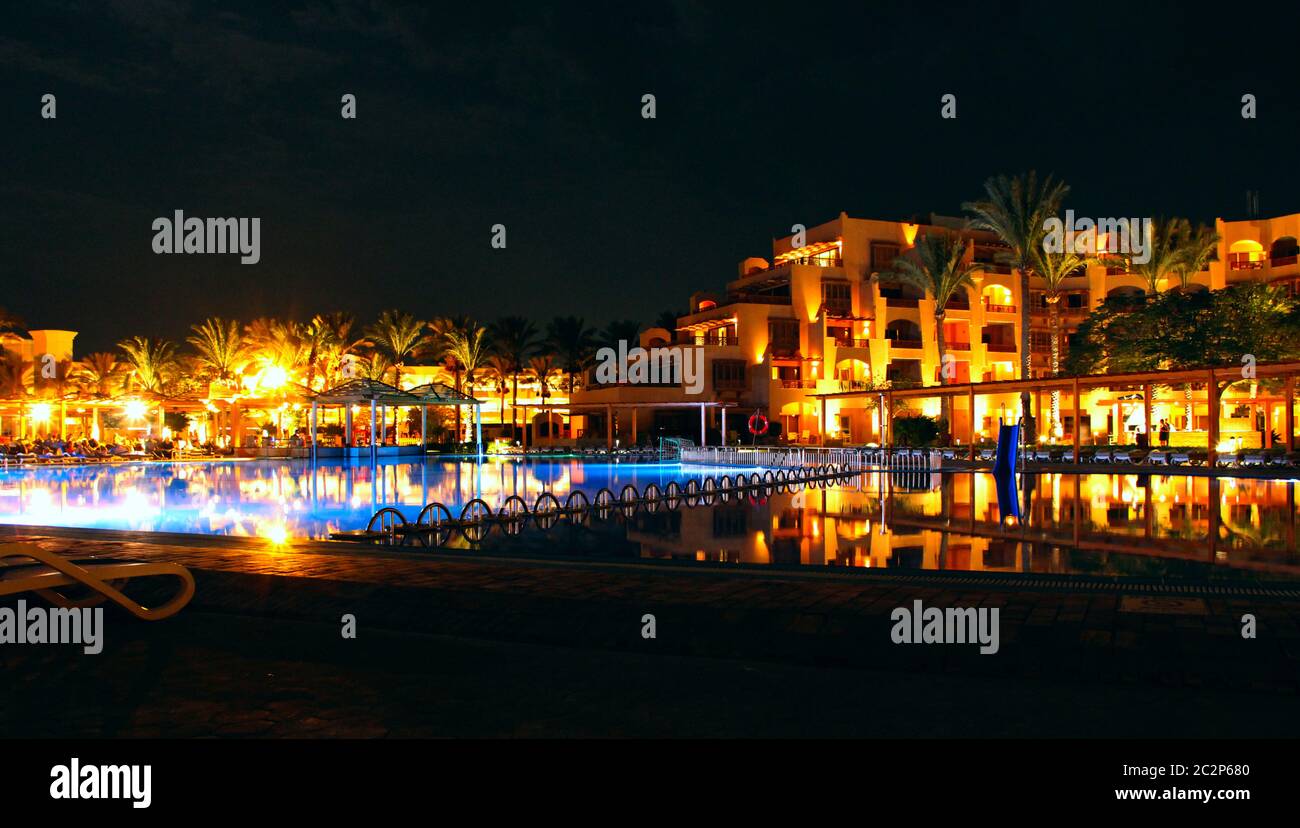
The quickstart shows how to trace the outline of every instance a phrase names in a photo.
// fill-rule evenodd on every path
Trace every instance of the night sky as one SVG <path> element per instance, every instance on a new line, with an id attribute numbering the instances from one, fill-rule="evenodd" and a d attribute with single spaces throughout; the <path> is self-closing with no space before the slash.
<path id="1" fill-rule="evenodd" d="M 80 330 L 77 353 L 105 349 L 133 333 L 180 339 L 205 316 L 293 316 L 347 309 L 366 322 L 387 306 L 426 318 L 458 312 L 479 316 L 580 314 L 596 324 L 684 309 L 692 290 L 722 288 L 745 255 L 769 255 L 771 238 L 839 215 L 900 219 L 935 212 L 956 216 L 988 175 L 1037 168 L 1073 185 L 1067 206 L 1089 216 L 1185 215 L 1196 220 L 1245 217 L 1247 189 L 1258 189 L 1262 216 L 1300 211 L 1300 99 L 1295 96 L 1297 5 L 1204 17 L 1187 3 L 1037 4 L 1024 3 L 776 5 L 654 4 L 637 11 L 618 4 L 481 3 L 447 6 L 341 0 L 300 5 L 119 2 L 46 2 L 8 11 L 0 29 L 1 209 L 0 303 L 32 326 Z M 151 223 L 179 208 L 192 217 L 260 217 L 262 260 L 241 266 L 236 256 L 153 254 Z M 1242 120 L 1240 98 L 1246 91 L 1258 96 L 1258 120 Z M 958 119 L 940 120 L 940 96 L 958 95 Z M 358 96 L 358 119 L 339 117 L 344 92 Z M 40 119 L 40 97 L 56 94 L 58 119 Z M 490 226 L 507 225 L 508 249 L 492 250 Z M 658 119 L 641 119 L 641 95 L 657 95 Z"/>

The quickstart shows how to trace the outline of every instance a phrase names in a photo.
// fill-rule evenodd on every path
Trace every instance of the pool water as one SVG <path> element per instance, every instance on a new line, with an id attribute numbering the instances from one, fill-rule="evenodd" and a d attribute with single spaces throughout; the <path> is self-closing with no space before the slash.
<path id="1" fill-rule="evenodd" d="M 447 548 L 525 554 L 897 570 L 950 570 L 1006 573 L 1085 574 L 1119 578 L 1208 578 L 1300 581 L 1295 481 L 1122 474 L 1026 474 L 1003 486 L 987 473 L 868 472 L 822 485 L 722 491 L 672 509 L 662 504 L 550 522 L 544 529 L 531 522 L 512 536 L 497 525 L 476 547 L 456 532 L 444 542 Z M 425 503 L 443 502 L 454 517 L 470 499 L 481 498 L 496 509 L 513 494 L 531 506 L 544 491 L 564 501 L 570 492 L 581 491 L 592 499 L 601 488 L 644 487 L 757 470 L 663 463 L 593 462 L 571 459 L 493 459 L 483 462 L 432 459 L 383 462 L 377 465 L 278 460 L 154 463 L 0 470 L 0 523 L 261 537 L 274 541 L 327 537 L 330 532 L 363 528 L 378 509 L 391 505 L 413 521 Z"/>
<path id="2" fill-rule="evenodd" d="M 723 469 L 674 463 L 586 462 L 577 459 L 539 460 L 490 459 L 482 463 L 431 458 L 370 463 L 312 463 L 306 460 L 262 460 L 160 463 L 123 463 L 60 467 L 23 467 L 0 470 L 0 523 L 65 527 L 266 537 L 271 539 L 324 538 L 332 531 L 363 528 L 378 509 L 394 506 L 412 521 L 427 502 L 443 502 L 455 516 L 470 499 L 480 498 L 496 509 L 511 495 L 519 495 L 531 507 L 542 492 L 552 492 L 562 503 L 571 491 L 582 491 L 591 499 L 603 487 L 617 493 L 629 483 L 641 491 L 652 481 L 660 486 L 743 469 Z"/>

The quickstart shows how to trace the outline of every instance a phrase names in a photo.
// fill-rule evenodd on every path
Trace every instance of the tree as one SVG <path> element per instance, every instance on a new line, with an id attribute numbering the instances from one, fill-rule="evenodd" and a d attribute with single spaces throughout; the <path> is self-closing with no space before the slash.
<path id="1" fill-rule="evenodd" d="M 136 336 L 119 343 L 118 347 L 124 351 L 132 382 L 141 389 L 162 396 L 177 364 L 176 346 L 172 343 L 165 340 Z"/>
<path id="2" fill-rule="evenodd" d="M 1061 288 L 1065 279 L 1085 271 L 1088 266 L 1101 263 L 1097 256 L 1076 251 L 1050 252 L 1040 247 L 1033 256 L 1035 271 L 1043 281 L 1045 297 L 1048 306 L 1050 347 L 1049 365 L 1052 376 L 1059 376 L 1061 366 L 1061 323 L 1060 310 Z M 1060 389 L 1054 388 L 1051 393 L 1050 426 L 1054 429 L 1061 425 L 1060 412 Z"/>
<path id="3" fill-rule="evenodd" d="M 588 326 L 583 318 L 574 316 L 554 317 L 548 324 L 545 337 L 545 348 L 555 356 L 561 368 L 567 373 L 568 392 L 571 397 L 574 391 L 575 377 L 585 372 L 591 366 L 596 342 L 596 330 Z"/>
<path id="4" fill-rule="evenodd" d="M 972 274 L 979 266 L 963 263 L 969 244 L 957 235 L 938 232 L 924 234 L 909 253 L 894 260 L 891 266 L 891 277 L 909 284 L 933 297 L 937 347 L 940 366 L 939 385 L 946 385 L 947 369 L 944 360 L 945 352 L 944 323 L 947 303 L 959 292 L 973 285 Z M 941 394 L 941 419 L 951 428 L 950 398 Z"/>
<path id="5" fill-rule="evenodd" d="M 494 386 L 500 398 L 500 408 L 499 421 L 504 427 L 504 414 L 506 395 L 509 388 L 509 379 L 514 376 L 513 365 L 509 359 L 498 354 L 493 354 L 488 359 L 485 366 L 487 378 Z"/>
<path id="6" fill-rule="evenodd" d="M 1186 256 L 1182 243 L 1189 231 L 1186 227 L 1186 221 L 1182 219 L 1168 219 L 1158 218 L 1151 221 L 1151 237 L 1148 241 L 1149 249 L 1144 262 L 1130 262 L 1130 271 L 1144 280 L 1148 296 L 1158 295 L 1160 283 L 1166 279 L 1172 277 Z"/>
<path id="7" fill-rule="evenodd" d="M 489 328 L 493 351 L 507 362 L 512 386 L 512 435 L 518 435 L 517 412 L 518 375 L 523 372 L 529 359 L 536 351 L 539 345 L 537 329 L 531 321 L 523 317 L 509 316 L 498 320 Z"/>
<path id="8" fill-rule="evenodd" d="M 117 355 L 110 352 L 96 352 L 88 354 L 76 364 L 73 370 L 73 379 L 86 391 L 100 398 L 110 398 L 116 394 L 120 387 L 126 367 L 118 359 Z"/>
<path id="9" fill-rule="evenodd" d="M 675 332 L 677 325 L 677 320 L 686 314 L 676 310 L 667 309 L 660 312 L 654 321 L 652 326 L 666 329 L 671 332 Z"/>
<path id="10" fill-rule="evenodd" d="M 338 383 L 345 358 L 355 353 L 365 344 L 365 340 L 354 336 L 355 317 L 342 311 L 314 316 L 313 322 L 326 332 L 325 341 L 320 345 L 319 353 L 325 388 L 331 388 Z"/>
<path id="11" fill-rule="evenodd" d="M 1004 257 L 1020 273 L 1021 379 L 1029 379 L 1031 371 L 1029 286 L 1036 251 L 1042 250 L 1047 231 L 1046 222 L 1057 214 L 1069 188 L 1049 175 L 1040 184 L 1034 171 L 1012 179 L 1002 174 L 989 179 L 984 183 L 985 199 L 964 204 L 962 208 L 975 214 L 974 227 L 994 232 L 1009 248 Z M 1031 443 L 1036 440 L 1036 431 L 1030 411 L 1031 394 L 1027 389 L 1021 393 L 1021 408 L 1026 440 Z"/>
<path id="12" fill-rule="evenodd" d="M 474 372 L 482 363 L 486 356 L 486 330 L 469 316 L 440 317 L 431 321 L 429 326 L 432 333 L 431 346 L 453 373 L 454 385 L 457 391 L 462 391 L 461 377 L 463 371 L 471 389 L 473 388 Z M 462 439 L 461 406 L 456 406 L 454 420 L 457 440 Z"/>
<path id="13" fill-rule="evenodd" d="M 626 319 L 612 321 L 599 333 L 598 341 L 600 345 L 617 349 L 620 342 L 627 342 L 629 347 L 636 347 L 639 343 L 640 323 L 634 320 Z"/>
<path id="14" fill-rule="evenodd" d="M 367 340 L 392 363 L 395 374 L 394 386 L 401 389 L 401 373 L 407 359 L 416 355 L 428 344 L 428 338 L 424 331 L 425 325 L 412 316 L 394 309 L 383 311 L 376 322 L 365 330 Z"/>
<path id="15" fill-rule="evenodd" d="M 217 379 L 223 381 L 232 380 L 248 363 L 248 347 L 242 334 L 240 324 L 236 321 L 214 317 L 192 326 L 193 335 L 186 339 L 195 348 L 198 365 L 214 374 Z"/>

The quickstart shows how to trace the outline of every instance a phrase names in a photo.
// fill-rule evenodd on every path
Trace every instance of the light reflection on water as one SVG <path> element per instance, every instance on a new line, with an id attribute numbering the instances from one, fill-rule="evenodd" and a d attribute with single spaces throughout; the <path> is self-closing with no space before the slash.
<path id="1" fill-rule="evenodd" d="M 627 521 L 626 536 L 638 556 L 752 563 L 938 570 L 972 570 L 1147 577 L 1215 576 L 1300 578 L 1300 557 L 1297 553 L 1296 481 L 1124 475 L 1021 474 L 1014 490 L 1000 493 L 991 474 L 869 473 L 832 487 L 729 500 L 712 508 L 638 515 Z"/>
<path id="2" fill-rule="evenodd" d="M 0 470 L 0 523 L 264 537 L 277 540 L 327 537 L 332 530 L 364 528 L 373 512 L 392 505 L 413 521 L 425 503 L 441 501 L 456 514 L 467 501 L 478 496 L 495 508 L 511 495 L 519 495 L 531 506 L 542 491 L 550 491 L 562 500 L 572 491 L 580 490 L 592 497 L 603 486 L 616 492 L 629 483 L 641 490 L 652 481 L 660 485 L 729 470 L 656 463 L 585 463 L 575 460 L 490 460 L 484 463 L 431 459 L 354 464 L 318 463 L 314 470 L 307 460 L 260 460 L 168 463 L 131 463 L 60 467 L 34 467 Z"/>
<path id="3" fill-rule="evenodd" d="M 868 473 L 821 488 L 751 491 L 696 508 L 641 510 L 630 517 L 573 525 L 565 520 L 546 533 L 532 526 L 517 538 L 496 531 L 483 542 L 486 549 L 538 554 L 569 554 L 794 565 L 1091 574 L 1137 577 L 1266 576 L 1300 580 L 1294 481 L 1173 476 L 1036 474 L 1019 476 L 1015 490 L 999 492 L 991 474 Z M 426 502 L 441 501 L 456 515 L 465 502 L 479 496 L 495 508 L 516 493 L 531 505 L 544 490 L 563 501 L 569 492 L 644 486 L 753 470 L 658 464 L 585 463 L 577 460 L 492 460 L 483 464 L 432 459 L 368 464 L 311 464 L 301 460 L 133 464 L 0 471 L 0 523 L 256 536 L 274 539 L 326 537 L 330 531 L 361 528 L 378 508 L 394 505 L 412 520 Z M 455 536 L 448 545 L 465 547 L 464 537 Z"/>

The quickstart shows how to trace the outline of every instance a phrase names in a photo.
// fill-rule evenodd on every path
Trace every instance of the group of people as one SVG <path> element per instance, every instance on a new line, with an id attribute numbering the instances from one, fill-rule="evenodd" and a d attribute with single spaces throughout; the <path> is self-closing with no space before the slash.
<path id="1" fill-rule="evenodd" d="M 196 448 L 193 444 L 183 438 L 161 440 L 125 438 L 118 436 L 111 442 L 102 442 L 90 437 L 70 440 L 54 437 L 14 440 L 0 445 L 0 454 L 15 459 L 33 458 L 40 459 L 75 458 L 89 460 L 102 460 L 116 457 L 155 458 L 165 459 L 174 457 L 178 452 Z"/>

